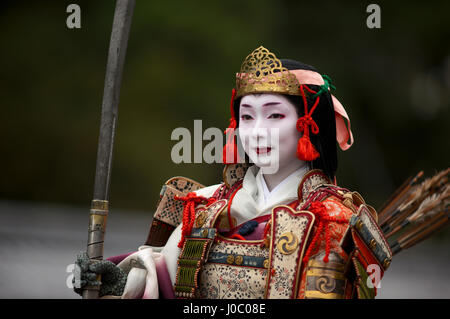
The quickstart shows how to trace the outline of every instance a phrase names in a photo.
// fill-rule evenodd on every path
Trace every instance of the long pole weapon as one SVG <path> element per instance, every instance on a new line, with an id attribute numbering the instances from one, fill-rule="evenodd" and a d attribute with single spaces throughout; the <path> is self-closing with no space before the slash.
<path id="1" fill-rule="evenodd" d="M 103 259 L 103 246 L 106 227 L 106 222 L 109 209 L 109 191 L 114 139 L 118 113 L 118 108 L 123 68 L 133 12 L 135 4 L 135 0 L 117 0 L 115 10 L 107 63 L 102 108 L 100 130 L 98 145 L 94 191 L 90 214 L 87 248 L 87 253 L 90 259 L 98 261 Z M 100 286 L 90 286 L 85 288 L 82 295 L 83 299 L 94 299 L 98 298 L 99 290 Z"/>

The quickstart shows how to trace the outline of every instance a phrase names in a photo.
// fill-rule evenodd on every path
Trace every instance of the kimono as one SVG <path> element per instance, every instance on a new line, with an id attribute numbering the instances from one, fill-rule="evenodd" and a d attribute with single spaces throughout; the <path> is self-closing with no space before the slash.
<path id="1" fill-rule="evenodd" d="M 270 192 L 259 167 L 242 164 L 226 166 L 223 183 L 206 187 L 184 177 L 175 177 L 168 180 L 163 187 L 147 241 L 136 253 L 111 259 L 129 274 L 123 298 L 207 298 L 244 299 L 275 298 L 279 299 L 332 298 L 375 298 L 377 282 L 391 263 L 392 253 L 377 223 L 377 213 L 371 206 L 367 205 L 359 194 L 337 186 L 321 170 L 309 170 L 307 165 L 292 173 Z"/>

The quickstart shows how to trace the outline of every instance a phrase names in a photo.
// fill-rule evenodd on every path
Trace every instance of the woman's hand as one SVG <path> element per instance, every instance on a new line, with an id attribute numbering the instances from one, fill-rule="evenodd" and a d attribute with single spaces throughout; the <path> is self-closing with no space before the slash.
<path id="1" fill-rule="evenodd" d="M 78 254 L 75 264 L 74 276 L 73 281 L 74 290 L 77 294 L 82 295 L 82 292 L 85 286 L 100 286 L 99 296 L 109 295 L 122 296 L 127 279 L 127 274 L 120 268 L 110 261 L 107 260 L 95 261 L 90 260 L 86 252 Z M 101 275 L 101 281 L 97 281 L 97 275 Z"/>

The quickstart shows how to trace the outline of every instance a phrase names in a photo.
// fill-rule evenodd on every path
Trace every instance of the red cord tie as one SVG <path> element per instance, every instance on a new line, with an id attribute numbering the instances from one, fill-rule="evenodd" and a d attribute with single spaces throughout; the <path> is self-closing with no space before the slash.
<path id="1" fill-rule="evenodd" d="M 301 85 L 300 89 L 303 100 L 304 106 L 304 116 L 300 117 L 297 121 L 296 127 L 298 131 L 303 133 L 303 136 L 299 139 L 297 147 L 297 156 L 300 160 L 305 161 L 312 161 L 318 158 L 320 155 L 315 148 L 311 142 L 309 136 L 309 129 L 310 127 L 313 134 L 319 134 L 319 129 L 317 124 L 312 117 L 312 114 L 319 103 L 321 97 L 317 97 L 315 103 L 308 112 L 308 108 L 307 101 L 304 90 L 304 86 L 310 93 L 316 93 L 305 85 Z"/>
<path id="2" fill-rule="evenodd" d="M 329 223 L 331 222 L 340 223 L 348 223 L 349 219 L 339 219 L 335 217 L 330 216 L 327 212 L 326 206 L 321 202 L 316 201 L 311 203 L 309 210 L 316 216 L 316 220 L 318 221 L 318 225 L 314 236 L 307 250 L 303 259 L 303 262 L 307 262 L 312 254 L 312 250 L 315 246 L 322 234 L 322 232 L 325 228 L 325 256 L 322 260 L 326 263 L 328 263 L 331 243 Z"/>
<path id="3" fill-rule="evenodd" d="M 182 226 L 182 234 L 180 242 L 178 243 L 178 247 L 182 249 L 185 239 L 185 237 L 190 235 L 192 231 L 195 219 L 195 205 L 202 203 L 208 206 L 216 201 L 216 199 L 212 197 L 208 199 L 202 196 L 197 196 L 195 192 L 190 192 L 184 197 L 174 196 L 174 199 L 184 201 L 183 205 L 184 205 L 183 211 Z"/>
<path id="4" fill-rule="evenodd" d="M 312 118 L 310 115 L 305 115 L 297 120 L 297 129 L 298 131 L 302 131 L 306 134 L 309 135 L 308 126 L 311 127 L 311 132 L 312 130 L 313 134 L 317 134 L 319 133 L 319 129 L 316 123 Z"/>

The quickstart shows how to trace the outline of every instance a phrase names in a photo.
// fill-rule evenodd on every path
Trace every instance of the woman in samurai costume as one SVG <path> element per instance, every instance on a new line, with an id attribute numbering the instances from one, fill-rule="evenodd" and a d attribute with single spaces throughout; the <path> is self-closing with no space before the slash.
<path id="1" fill-rule="evenodd" d="M 146 244 L 133 254 L 114 257 L 95 266 L 87 266 L 81 257 L 78 264 L 82 265 L 82 285 L 91 282 L 85 272 L 104 273 L 101 295 L 112 295 L 128 298 L 295 298 L 375 298 L 378 283 L 391 261 L 392 253 L 377 224 L 377 213 L 371 206 L 367 205 L 359 194 L 336 185 L 337 155 L 337 144 L 345 151 L 353 142 L 349 119 L 342 105 L 329 91 L 334 88 L 329 77 L 318 72 L 315 68 L 293 60 L 280 60 L 264 47 L 259 47 L 246 58 L 237 74 L 230 105 L 231 116 L 223 158 L 225 165 L 222 184 L 205 187 L 188 178 L 174 177 L 167 181 L 163 187 Z"/>

